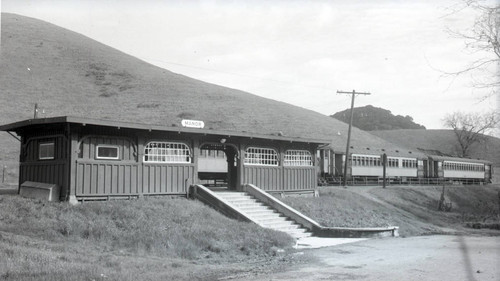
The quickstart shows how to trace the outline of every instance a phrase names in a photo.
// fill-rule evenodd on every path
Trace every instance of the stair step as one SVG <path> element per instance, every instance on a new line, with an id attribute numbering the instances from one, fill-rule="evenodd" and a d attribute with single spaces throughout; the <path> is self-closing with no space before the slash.
<path id="1" fill-rule="evenodd" d="M 290 221 L 287 217 L 276 215 L 278 216 L 252 216 L 252 218 L 253 218 L 261 223 L 269 225 L 275 224 L 275 225 L 279 224 L 280 225 L 284 225 L 293 224 L 296 222 Z"/>
<path id="2" fill-rule="evenodd" d="M 222 192 L 217 192 L 217 195 L 234 205 L 237 209 L 262 226 L 271 229 L 284 232 L 297 239 L 312 236 L 312 233 L 298 224 L 270 207 L 244 192 L 236 192 L 224 191 Z"/>
<path id="3" fill-rule="evenodd" d="M 250 202 L 255 203 L 260 202 L 257 199 L 253 198 L 224 198 L 224 197 L 222 198 L 230 202 Z"/>
<path id="4" fill-rule="evenodd" d="M 304 238 L 307 237 L 311 237 L 312 235 L 312 233 L 308 232 L 304 232 L 306 233 L 298 234 L 289 234 L 296 239 Z"/>
<path id="5" fill-rule="evenodd" d="M 301 226 L 292 221 L 276 220 L 277 221 L 269 220 L 268 221 L 260 222 L 261 224 L 271 228 L 297 228 Z"/>
<path id="6" fill-rule="evenodd" d="M 249 209 L 249 208 L 245 210 L 245 213 L 252 215 L 258 216 L 261 215 L 266 215 L 275 214 L 279 215 L 281 214 L 274 210 L 269 208 L 265 209 Z"/>
<path id="7" fill-rule="evenodd" d="M 268 208 L 265 204 L 258 202 L 260 203 L 254 202 L 234 202 L 228 201 L 233 205 L 234 205 L 238 207 L 258 207 L 260 206 Z"/>
<path id="8" fill-rule="evenodd" d="M 267 206 L 263 205 L 244 205 L 242 206 L 235 206 L 237 207 L 241 210 L 248 211 L 274 211 L 273 209 Z"/>
<path id="9" fill-rule="evenodd" d="M 269 212 L 271 213 L 260 214 L 256 214 L 248 213 L 246 214 L 248 215 L 254 219 L 261 221 L 266 221 L 283 220 L 287 220 L 287 218 L 278 213 L 273 213 Z"/>
<path id="10" fill-rule="evenodd" d="M 217 192 L 216 194 L 221 197 L 226 198 L 253 198 L 252 196 L 244 193 L 226 192 Z"/>

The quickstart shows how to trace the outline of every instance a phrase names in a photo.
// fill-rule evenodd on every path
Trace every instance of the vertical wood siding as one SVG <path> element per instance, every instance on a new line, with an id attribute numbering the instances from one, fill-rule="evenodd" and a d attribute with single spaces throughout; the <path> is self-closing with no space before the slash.
<path id="1" fill-rule="evenodd" d="M 283 190 L 282 177 L 282 167 L 268 166 L 256 166 L 246 165 L 244 171 L 244 183 L 253 184 L 264 190 L 268 191 Z"/>
<path id="2" fill-rule="evenodd" d="M 67 173 L 68 161 L 67 148 L 68 143 L 63 135 L 49 135 L 45 136 L 38 136 L 28 137 L 26 142 L 21 149 L 19 183 L 21 184 L 26 181 L 31 181 L 52 184 L 57 184 L 60 188 L 60 198 L 65 198 L 68 186 L 68 177 Z M 39 144 L 48 142 L 54 142 L 54 159 L 39 160 Z"/>
<path id="3" fill-rule="evenodd" d="M 20 163 L 20 182 L 31 181 L 45 183 L 53 184 L 57 184 L 61 189 L 61 193 L 66 184 L 66 176 L 65 178 L 66 170 L 66 161 L 51 161 L 49 162 L 25 163 Z"/>
<path id="4" fill-rule="evenodd" d="M 159 163 L 144 163 L 136 146 L 131 139 L 124 137 L 118 137 L 89 135 L 82 138 L 80 142 L 76 173 L 76 196 L 86 197 L 99 196 L 155 195 L 168 194 L 186 194 L 187 190 L 187 186 L 193 184 L 194 174 L 194 164 Z M 96 147 L 99 145 L 114 145 L 119 147 L 120 155 L 120 160 L 100 160 L 96 159 Z"/>
<path id="5" fill-rule="evenodd" d="M 21 162 L 30 162 L 32 161 L 48 163 L 52 162 L 52 160 L 39 160 L 39 147 L 40 143 L 54 142 L 54 160 L 66 159 L 68 158 L 67 153 L 67 146 L 68 144 L 64 136 L 60 135 L 58 136 L 36 137 L 28 140 L 25 146 L 21 152 Z"/>
<path id="6" fill-rule="evenodd" d="M 99 196 L 122 195 L 132 195 L 139 194 L 138 183 L 138 176 L 139 164 L 131 162 L 127 163 L 99 161 L 77 161 L 77 181 L 76 196 Z"/>
<path id="7" fill-rule="evenodd" d="M 97 145 L 111 145 L 118 146 L 120 151 L 120 158 L 124 161 L 135 160 L 134 149 L 134 145 L 129 139 L 125 138 L 118 137 L 114 138 L 115 137 L 88 136 L 82 139 L 80 146 L 80 153 L 79 158 L 86 159 L 95 159 Z"/>
<path id="8" fill-rule="evenodd" d="M 179 164 L 159 165 L 143 164 L 143 190 L 144 194 L 185 194 L 187 191 L 187 186 L 193 184 L 194 174 L 194 165 Z"/>
<path id="9" fill-rule="evenodd" d="M 315 167 L 283 167 L 283 189 L 287 191 L 312 189 L 316 188 L 317 184 L 317 178 L 316 171 Z"/>
<path id="10" fill-rule="evenodd" d="M 177 164 L 167 165 L 152 165 L 140 163 L 127 162 L 93 161 L 78 161 L 77 166 L 77 185 L 76 196 L 102 196 L 125 195 L 138 195 L 143 194 L 147 195 L 164 194 L 185 194 L 187 191 L 187 186 L 193 184 L 194 172 L 194 165 Z"/>

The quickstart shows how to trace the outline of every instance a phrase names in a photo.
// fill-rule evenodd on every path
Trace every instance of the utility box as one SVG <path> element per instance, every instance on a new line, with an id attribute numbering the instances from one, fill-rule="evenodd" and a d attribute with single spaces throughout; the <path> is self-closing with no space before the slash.
<path id="1" fill-rule="evenodd" d="M 59 201 L 60 191 L 60 187 L 55 184 L 51 184 L 36 182 L 27 181 L 22 183 L 20 189 L 19 194 L 23 197 L 43 200 L 51 202 Z"/>

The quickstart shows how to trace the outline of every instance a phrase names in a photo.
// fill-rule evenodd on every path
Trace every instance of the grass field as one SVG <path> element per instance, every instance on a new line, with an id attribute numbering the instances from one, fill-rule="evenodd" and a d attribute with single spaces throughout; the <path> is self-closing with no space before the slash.
<path id="1" fill-rule="evenodd" d="M 0 195 L 0 280 L 214 280 L 276 271 L 302 262 L 303 257 L 293 249 L 294 240 L 285 234 L 227 218 L 197 201 L 185 199 L 151 198 L 129 201 L 113 201 L 89 203 L 73 206 L 66 203 L 47 203 L 11 195 Z M 436 210 L 442 187 L 406 187 L 393 186 L 383 189 L 379 187 L 324 187 L 320 189 L 320 198 L 284 198 L 285 202 L 326 226 L 339 226 L 358 227 L 395 225 L 400 227 L 401 237 L 431 234 L 476 234 L 499 235 L 499 230 L 477 230 L 464 227 L 465 223 L 470 221 L 499 222 L 498 185 L 485 186 L 451 186 L 446 188 L 446 197 L 453 205 L 452 212 L 440 212 Z"/>
<path id="2" fill-rule="evenodd" d="M 287 263 L 279 263 L 280 256 L 286 256 L 292 254 L 293 239 L 284 233 L 261 228 L 253 224 L 239 222 L 226 217 L 196 201 L 185 199 L 148 199 L 132 201 L 118 201 L 87 203 L 77 206 L 72 206 L 66 203 L 45 203 L 16 196 L 0 195 L 0 271 L 0 280 L 176 280 L 211 279 L 215 276 L 236 274 L 243 268 L 246 273 L 262 263 L 279 266 Z"/>
<path id="3" fill-rule="evenodd" d="M 326 226 L 355 227 L 375 227 L 400 226 L 400 235 L 407 236 L 434 234 L 451 234 L 475 232 L 469 228 L 463 226 L 468 222 L 500 222 L 500 185 L 475 186 L 467 185 L 455 185 L 445 187 L 445 200 L 452 203 L 452 210 L 448 212 L 437 211 L 438 204 L 442 191 L 442 186 L 390 186 L 386 188 L 378 187 L 350 187 L 346 189 L 339 187 L 324 187 L 320 189 L 318 198 L 285 198 L 283 201 Z"/>

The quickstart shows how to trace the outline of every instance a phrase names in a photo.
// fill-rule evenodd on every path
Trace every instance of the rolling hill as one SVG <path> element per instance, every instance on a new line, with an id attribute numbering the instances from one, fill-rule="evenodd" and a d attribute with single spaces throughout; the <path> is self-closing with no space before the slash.
<path id="1" fill-rule="evenodd" d="M 196 80 L 152 65 L 82 35 L 39 20 L 18 15 L 3 13 L 1 33 L 0 94 L 2 101 L 0 105 L 0 124 L 32 118 L 35 102 L 44 112 L 40 117 L 67 116 L 77 116 L 156 125 L 179 126 L 182 119 L 204 120 L 206 128 L 275 135 L 331 140 L 334 150 L 344 151 L 347 137 L 347 124 L 310 110 L 236 90 Z M 358 129 L 354 129 L 351 144 L 355 150 L 370 147 L 373 151 L 383 148 L 387 151 L 408 151 Z M 0 161 L 17 159 L 17 144 L 15 139 L 0 131 Z"/>
<path id="2" fill-rule="evenodd" d="M 412 129 L 427 129 L 423 126 L 413 122 L 413 118 L 409 116 L 393 115 L 391 111 L 369 105 L 366 106 L 354 108 L 353 121 L 353 126 L 366 131 L 383 130 Z M 330 116 L 344 122 L 349 123 L 351 109 L 347 109 L 336 113 Z"/>

